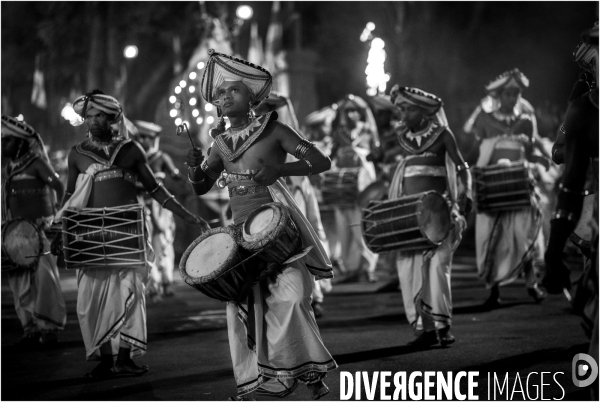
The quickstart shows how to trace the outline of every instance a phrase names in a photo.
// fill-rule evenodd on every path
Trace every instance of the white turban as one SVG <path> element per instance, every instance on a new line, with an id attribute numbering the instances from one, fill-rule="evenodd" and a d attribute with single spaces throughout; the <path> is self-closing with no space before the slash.
<path id="1" fill-rule="evenodd" d="M 505 72 L 500 75 L 486 85 L 485 90 L 490 93 L 494 94 L 498 94 L 498 92 L 506 88 L 517 88 L 521 90 L 529 86 L 529 80 L 520 70 L 516 68 Z"/>
<path id="2" fill-rule="evenodd" d="M 208 50 L 209 58 L 203 76 L 201 86 L 201 94 L 206 101 L 220 107 L 219 101 L 216 95 L 216 91 L 223 82 L 228 81 L 240 81 L 247 87 L 252 95 L 253 100 L 253 104 L 257 104 L 268 96 L 271 90 L 273 78 L 269 71 L 261 67 L 241 59 L 235 58 L 231 56 L 215 52 L 212 48 Z"/>
<path id="3" fill-rule="evenodd" d="M 105 94 L 98 93 L 96 94 L 88 93 L 77 98 L 73 103 L 73 110 L 84 119 L 87 111 L 92 108 L 99 110 L 109 115 L 113 115 L 114 117 L 110 124 L 118 124 L 118 134 L 125 138 L 129 138 L 129 132 L 127 129 L 125 120 L 123 114 L 123 108 L 116 98 Z"/>
<path id="4" fill-rule="evenodd" d="M 1 115 L 1 137 L 4 138 L 10 136 L 27 140 L 29 144 L 29 151 L 40 155 L 47 163 L 49 160 L 43 141 L 39 133 L 36 132 L 30 125 L 23 121 L 20 121 L 13 117 L 5 115 Z"/>
<path id="5" fill-rule="evenodd" d="M 436 119 L 441 126 L 448 126 L 448 122 L 443 107 L 443 103 L 442 99 L 433 94 L 424 91 L 418 88 L 402 87 L 396 85 L 391 89 L 390 96 L 390 100 L 397 106 L 403 103 L 407 103 L 422 108 L 430 119 Z"/>

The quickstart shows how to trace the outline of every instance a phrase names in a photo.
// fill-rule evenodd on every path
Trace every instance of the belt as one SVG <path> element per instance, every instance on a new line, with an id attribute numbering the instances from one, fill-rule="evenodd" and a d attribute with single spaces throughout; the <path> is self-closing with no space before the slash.
<path id="1" fill-rule="evenodd" d="M 134 174 L 128 172 L 124 172 L 118 168 L 113 170 L 104 171 L 97 173 L 94 177 L 94 182 L 104 181 L 105 180 L 117 178 L 122 178 L 127 181 L 134 183 L 137 181 Z"/>
<path id="2" fill-rule="evenodd" d="M 242 196 L 254 194 L 267 193 L 268 191 L 268 187 L 263 185 L 249 186 L 245 186 L 241 185 L 241 186 L 232 187 L 228 188 L 229 194 L 230 197 L 237 196 Z"/>

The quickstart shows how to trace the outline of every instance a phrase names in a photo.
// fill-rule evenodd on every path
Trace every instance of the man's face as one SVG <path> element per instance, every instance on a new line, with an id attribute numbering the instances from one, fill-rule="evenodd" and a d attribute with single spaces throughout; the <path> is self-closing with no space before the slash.
<path id="1" fill-rule="evenodd" d="M 2 156 L 8 158 L 16 158 L 19 146 L 21 140 L 17 139 L 16 137 L 10 136 L 6 136 L 1 138 L 1 148 Z"/>
<path id="2" fill-rule="evenodd" d="M 422 121 L 425 116 L 425 113 L 423 109 L 415 105 L 404 102 L 397 105 L 400 112 L 400 116 L 403 123 L 411 129 L 418 128 Z"/>
<path id="3" fill-rule="evenodd" d="M 97 109 L 91 108 L 86 111 L 85 119 L 89 130 L 94 137 L 99 137 L 105 134 L 110 131 L 110 126 L 111 122 L 107 114 Z"/>
<path id="4" fill-rule="evenodd" d="M 153 146 L 155 142 L 155 138 L 147 135 L 140 135 L 137 139 L 138 141 L 142 146 L 145 151 L 149 151 Z"/>
<path id="5" fill-rule="evenodd" d="M 507 111 L 512 110 L 515 106 L 520 96 L 521 92 L 519 88 L 506 88 L 500 92 L 500 97 L 501 108 Z"/>
<path id="6" fill-rule="evenodd" d="M 219 86 L 216 92 L 217 98 L 219 100 L 223 114 L 227 116 L 235 114 L 239 114 L 248 113 L 249 109 L 249 104 L 251 100 L 251 94 L 247 87 L 240 81 L 226 81 Z"/>
<path id="7" fill-rule="evenodd" d="M 345 120 L 348 125 L 354 128 L 361 119 L 361 115 L 358 106 L 353 102 L 348 102 L 344 108 L 344 110 Z"/>

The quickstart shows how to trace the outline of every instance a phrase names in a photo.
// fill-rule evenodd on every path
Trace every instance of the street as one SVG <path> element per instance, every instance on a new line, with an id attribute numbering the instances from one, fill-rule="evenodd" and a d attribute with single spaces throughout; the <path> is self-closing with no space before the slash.
<path id="1" fill-rule="evenodd" d="M 340 372 L 367 372 L 370 378 L 375 371 L 405 372 L 424 371 L 479 371 L 476 395 L 481 399 L 553 399 L 576 400 L 589 399 L 589 388 L 576 388 L 571 379 L 571 362 L 575 354 L 587 352 L 588 345 L 578 317 L 569 313 L 569 305 L 564 296 L 550 296 L 540 304 L 535 304 L 527 293 L 522 279 L 501 289 L 502 307 L 491 311 L 483 311 L 480 306 L 488 294 L 477 276 L 473 251 L 459 248 L 453 265 L 452 282 L 454 305 L 453 333 L 458 341 L 445 349 L 437 346 L 425 351 L 416 351 L 405 345 L 414 338 L 402 310 L 401 294 L 389 270 L 380 269 L 378 282 L 334 283 L 333 291 L 325 296 L 324 307 L 327 313 L 317 320 L 325 343 L 340 367 L 325 379 L 331 391 L 323 400 L 340 400 Z M 2 284 L 2 400 L 226 400 L 236 392 L 228 345 L 224 304 L 209 298 L 184 283 L 176 272 L 175 296 L 154 304 L 147 303 L 148 353 L 136 362 L 149 365 L 150 371 L 145 376 L 91 381 L 82 376 L 98 363 L 85 361 L 85 353 L 76 314 L 76 283 L 74 271 L 61 270 L 61 279 L 67 304 L 68 320 L 65 331 L 59 335 L 60 346 L 52 350 L 21 350 L 13 346 L 23 333 L 13 308 L 12 295 L 5 279 Z M 508 386 L 503 395 L 488 394 L 488 372 L 503 382 L 508 372 Z M 310 400 L 310 392 L 301 384 L 286 400 Z M 573 281 L 581 274 L 581 267 L 573 269 Z M 540 372 L 552 372 L 541 378 Z M 374 399 L 381 399 L 378 391 Z M 367 399 L 363 390 L 360 397 Z"/>

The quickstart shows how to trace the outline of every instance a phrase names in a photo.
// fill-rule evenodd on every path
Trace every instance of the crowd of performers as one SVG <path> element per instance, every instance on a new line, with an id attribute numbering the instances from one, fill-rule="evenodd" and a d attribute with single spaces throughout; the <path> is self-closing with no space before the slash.
<path id="1" fill-rule="evenodd" d="M 316 400 L 328 393 L 325 375 L 338 367 L 321 338 L 316 320 L 322 313 L 323 292 L 330 291 L 334 269 L 345 278 L 363 275 L 372 283 L 380 257 L 397 270 L 406 317 L 416 336 L 410 344 L 417 348 L 453 344 L 451 274 L 453 254 L 460 243 L 472 209 L 476 214 L 476 260 L 479 276 L 491 292 L 484 305 L 491 309 L 500 303 L 500 287 L 523 275 L 529 295 L 536 301 L 571 289 L 570 272 L 563 262 L 563 250 L 570 237 L 585 257 L 584 273 L 575 298 L 590 336 L 592 356 L 598 358 L 598 87 L 598 27 L 596 23 L 575 50 L 575 61 L 593 78 L 591 87 L 584 79 L 576 84 L 558 140 L 550 151 L 538 135 L 534 109 L 522 96 L 530 82 L 518 68 L 501 74 L 485 87 L 486 98 L 463 127 L 479 145 L 479 156 L 473 168 L 465 162 L 446 118 L 442 99 L 422 89 L 395 85 L 387 96 L 370 101 L 381 103 L 375 116 L 366 100 L 351 94 L 338 101 L 329 117 L 329 135 L 310 141 L 302 135 L 290 99 L 271 91 L 273 76 L 262 67 L 211 50 L 201 85 L 201 97 L 218 108 L 220 119 L 210 133 L 214 140 L 210 149 L 190 148 L 186 160 L 187 172 L 179 172 L 172 159 L 158 148 L 162 127 L 146 121 L 128 121 L 118 100 L 96 89 L 75 99 L 72 106 L 89 128 L 87 137 L 69 150 L 66 189 L 51 166 L 41 136 L 26 122 L 2 115 L 2 155 L 9 160 L 3 172 L 2 189 L 3 254 L 2 271 L 6 271 L 18 317 L 24 329 L 21 345 L 54 345 L 67 320 L 56 261 L 77 269 L 77 314 L 88 360 L 101 362 L 87 375 L 93 378 L 145 374 L 149 369 L 132 361 L 147 351 L 146 294 L 155 299 L 172 295 L 174 260 L 174 214 L 203 231 L 186 252 L 179 271 L 187 282 L 212 297 L 227 302 L 227 325 L 238 400 L 251 394 L 285 397 L 303 382 Z M 162 184 L 167 175 L 190 186 L 199 197 L 217 186 L 228 191 L 233 224 L 212 229 L 205 220 L 184 208 Z M 551 161 L 564 167 L 555 208 L 549 207 L 531 172 L 549 170 Z M 551 222 L 545 238 L 544 221 Z M 228 241 L 232 250 L 219 250 Z"/>

